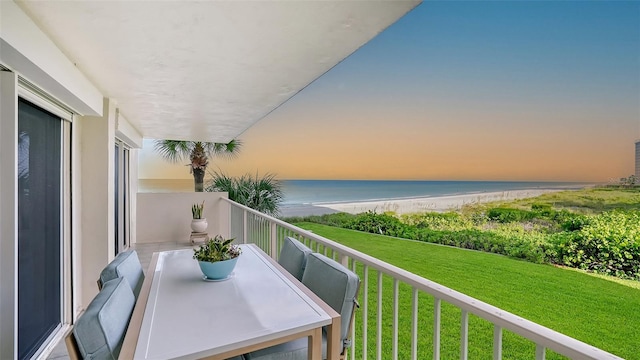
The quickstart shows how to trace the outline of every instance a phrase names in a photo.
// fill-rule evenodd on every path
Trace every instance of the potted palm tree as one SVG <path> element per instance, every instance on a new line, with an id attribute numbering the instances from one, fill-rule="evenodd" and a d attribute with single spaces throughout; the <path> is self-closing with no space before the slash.
<path id="1" fill-rule="evenodd" d="M 197 232 L 201 233 L 206 231 L 208 225 L 207 220 L 203 216 L 204 201 L 201 203 L 192 205 L 192 217 L 191 228 L 193 232 Z"/>
<path id="2" fill-rule="evenodd" d="M 239 246 L 231 244 L 234 239 L 226 239 L 220 235 L 218 235 L 212 239 L 207 240 L 202 246 L 194 250 L 193 258 L 197 260 L 201 270 L 204 275 L 203 279 L 212 281 L 216 281 L 228 279 L 235 266 L 239 256 L 241 255 L 241 250 Z"/>

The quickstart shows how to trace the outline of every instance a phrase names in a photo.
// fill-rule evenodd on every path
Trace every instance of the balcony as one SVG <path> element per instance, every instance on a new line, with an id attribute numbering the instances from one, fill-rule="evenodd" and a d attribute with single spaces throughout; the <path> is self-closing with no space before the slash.
<path id="1" fill-rule="evenodd" d="M 104 2 L 1 2 L 0 65 L 3 74 L 2 107 L 2 208 L 2 308 L 0 312 L 0 347 L 3 359 L 14 357 L 18 336 L 18 229 L 16 192 L 17 102 L 20 97 L 63 113 L 65 130 L 74 135 L 60 138 L 65 157 L 63 184 L 52 192 L 64 199 L 60 219 L 65 234 L 49 239 L 65 250 L 58 261 L 60 273 L 50 275 L 63 283 L 58 297 L 62 314 L 54 320 L 61 328 L 73 322 L 95 293 L 95 275 L 115 252 L 113 223 L 121 219 L 113 214 L 114 144 L 131 146 L 131 172 L 134 177 L 138 169 L 134 156 L 144 138 L 196 138 L 224 142 L 229 141 L 419 4 L 419 0 L 388 2 L 312 2 L 292 8 L 284 2 L 262 3 L 238 2 L 234 8 L 223 2 L 165 4 L 161 7 L 132 2 L 118 6 Z M 495 358 L 502 358 L 504 333 L 507 340 L 514 333 L 530 341 L 536 358 L 543 359 L 549 350 L 575 358 L 617 358 L 612 355 L 337 243 L 223 199 L 213 225 L 216 231 L 236 237 L 239 241 L 255 243 L 276 258 L 282 238 L 293 235 L 315 250 L 330 256 L 358 272 L 363 281 L 350 358 L 447 358 L 441 340 L 449 338 L 450 327 L 446 316 L 453 307 L 460 319 L 455 326 L 462 360 L 471 357 L 478 318 L 487 326 L 487 345 Z M 153 252 L 189 245 L 174 242 L 187 232 L 182 218 L 152 216 L 131 214 L 131 229 L 122 229 L 122 235 L 144 229 L 147 238 L 138 237 L 137 247 L 144 261 Z M 148 41 L 149 34 L 165 34 L 159 42 Z M 168 51 L 165 44 L 178 44 L 183 51 Z M 211 34 L 223 34 L 220 42 L 211 42 Z M 287 32 L 265 24 L 285 24 Z M 191 21 L 209 13 L 208 21 Z M 198 58 L 189 49 L 205 50 Z M 225 14 L 236 14 L 221 21 L 214 21 Z M 148 16 L 160 12 L 171 16 Z M 260 81 L 237 81 L 248 77 Z M 131 50 L 130 43 L 143 44 Z M 120 146 L 119 155 L 129 151 Z M 172 231 L 159 231 L 160 225 Z M 141 25 L 152 30 L 139 31 Z M 163 204 L 170 210 L 175 204 Z"/>
<path id="2" fill-rule="evenodd" d="M 347 354 L 349 359 L 449 359 L 451 352 L 444 353 L 441 348 L 444 337 L 450 342 L 453 336 L 459 344 L 458 357 L 464 360 L 478 356 L 469 345 L 471 339 L 490 339 L 491 344 L 484 344 L 482 348 L 489 351 L 494 359 L 509 358 L 503 345 L 503 335 L 522 337 L 531 344 L 531 355 L 536 359 L 563 358 L 557 354 L 574 359 L 622 359 L 617 356 L 451 289 L 341 244 L 239 204 L 226 198 L 226 194 L 196 193 L 164 194 L 145 194 L 146 199 L 138 198 L 138 224 L 157 221 L 157 214 L 146 214 L 139 209 L 147 209 L 151 206 L 173 212 L 182 204 L 176 204 L 176 198 L 185 203 L 191 203 L 192 198 L 206 196 L 211 210 L 218 212 L 218 219 L 213 219 L 213 231 L 227 233 L 239 243 L 254 243 L 276 260 L 285 237 L 294 237 L 315 251 L 330 257 L 356 272 L 362 281 L 359 296 L 360 309 L 356 311 L 355 323 L 351 334 L 352 344 Z M 174 241 L 148 242 L 166 227 L 175 227 L 176 221 L 189 224 L 182 218 L 176 215 L 171 218 L 162 218 L 165 225 L 157 224 L 157 228 L 150 232 L 139 228 L 138 236 L 147 236 L 147 241 L 134 244 L 144 269 L 148 267 L 153 252 L 190 247 L 186 236 L 167 235 Z M 50 357 L 58 359 L 66 353 L 62 342 Z M 451 329 L 451 319 L 444 319 L 443 314 L 457 313 L 455 329 Z M 188 234 L 189 229 L 178 229 L 183 234 Z M 481 358 L 486 358 L 486 353 L 480 353 Z"/>

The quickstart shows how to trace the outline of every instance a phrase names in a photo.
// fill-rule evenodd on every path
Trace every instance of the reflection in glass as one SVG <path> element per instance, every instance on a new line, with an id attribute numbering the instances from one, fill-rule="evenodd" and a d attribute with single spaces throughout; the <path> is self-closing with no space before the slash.
<path id="1" fill-rule="evenodd" d="M 61 132 L 62 124 L 59 118 L 21 99 L 18 105 L 19 114 L 18 121 L 18 358 L 23 359 L 31 358 L 48 337 L 61 324 Z"/>

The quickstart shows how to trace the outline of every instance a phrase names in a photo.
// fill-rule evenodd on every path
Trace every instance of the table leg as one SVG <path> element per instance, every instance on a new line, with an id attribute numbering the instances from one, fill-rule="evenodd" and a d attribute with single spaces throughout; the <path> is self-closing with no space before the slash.
<path id="1" fill-rule="evenodd" d="M 313 334 L 308 337 L 308 360 L 322 360 L 322 328 L 318 328 L 313 330 Z"/>
<path id="2" fill-rule="evenodd" d="M 340 339 L 341 333 L 341 319 L 338 315 L 338 317 L 332 319 L 332 324 L 326 327 L 327 331 L 327 360 L 336 360 L 340 359 L 340 354 L 342 351 L 342 343 Z"/>

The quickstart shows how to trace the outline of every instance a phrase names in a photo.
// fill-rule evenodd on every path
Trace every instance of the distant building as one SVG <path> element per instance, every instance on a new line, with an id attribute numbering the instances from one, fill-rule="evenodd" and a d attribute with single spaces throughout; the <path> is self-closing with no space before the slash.
<path id="1" fill-rule="evenodd" d="M 635 175 L 637 179 L 640 179 L 640 140 L 637 140 L 635 143 Z"/>

